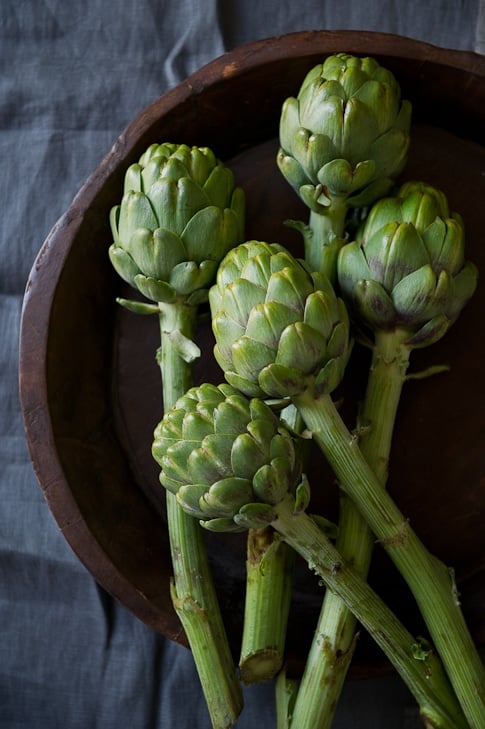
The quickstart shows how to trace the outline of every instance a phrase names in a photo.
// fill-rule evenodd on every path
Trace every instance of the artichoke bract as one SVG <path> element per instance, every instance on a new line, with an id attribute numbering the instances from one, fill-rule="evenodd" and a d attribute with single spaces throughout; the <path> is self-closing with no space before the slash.
<path id="1" fill-rule="evenodd" d="M 465 238 L 463 221 L 457 213 L 450 213 L 446 197 L 441 191 L 420 182 L 411 181 L 404 184 L 394 197 L 384 198 L 374 204 L 355 241 L 347 244 L 341 249 L 338 260 L 338 276 L 341 292 L 357 322 L 372 330 L 403 330 L 407 335 L 405 343 L 411 347 L 425 346 L 438 340 L 447 331 L 475 290 L 478 274 L 476 266 L 465 259 Z"/>
<path id="2" fill-rule="evenodd" d="M 215 339 L 214 355 L 229 383 L 251 397 L 287 398 L 305 390 L 310 381 L 323 392 L 330 392 L 340 383 L 350 351 L 348 314 L 345 306 L 323 274 L 310 272 L 303 262 L 296 259 L 280 244 L 261 241 L 248 241 L 231 250 L 220 264 L 215 285 L 208 291 Z"/>
<path id="3" fill-rule="evenodd" d="M 216 531 L 238 531 L 265 526 L 275 518 L 273 506 L 295 491 L 302 479 L 301 459 L 292 437 L 269 406 L 259 399 L 248 399 L 232 386 L 225 384 L 218 386 L 207 383 L 191 389 L 175 403 L 155 429 L 152 451 L 154 458 L 161 467 L 160 480 L 163 486 L 173 493 L 186 512 L 200 520 L 206 528 Z"/>
<path id="4" fill-rule="evenodd" d="M 126 172 L 122 202 L 111 209 L 110 222 L 114 241 L 109 250 L 110 261 L 119 275 L 150 300 L 169 303 L 178 295 L 186 296 L 207 288 L 213 281 L 218 263 L 229 249 L 243 240 L 245 200 L 243 189 L 235 186 L 233 172 L 217 159 L 209 148 L 166 143 L 150 145 L 136 164 L 131 165 Z"/>
<path id="5" fill-rule="evenodd" d="M 406 162 L 410 138 L 409 133 L 412 107 L 409 101 L 401 99 L 400 87 L 393 74 L 371 58 L 359 58 L 343 52 L 329 57 L 311 70 L 304 79 L 297 96 L 288 98 L 283 104 L 280 122 L 280 147 L 277 157 L 278 166 L 283 175 L 311 210 L 322 215 L 335 200 L 345 200 L 348 207 L 360 207 L 371 203 L 389 192 L 395 178 L 402 170 Z"/>

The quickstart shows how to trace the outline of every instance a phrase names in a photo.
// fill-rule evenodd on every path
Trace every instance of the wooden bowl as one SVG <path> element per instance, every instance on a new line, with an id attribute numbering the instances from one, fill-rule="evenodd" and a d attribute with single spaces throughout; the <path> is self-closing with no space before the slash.
<path id="1" fill-rule="evenodd" d="M 157 318 L 136 316 L 116 306 L 115 296 L 129 294 L 111 267 L 106 253 L 111 241 L 108 219 L 109 209 L 120 200 L 124 171 L 152 142 L 172 141 L 211 147 L 234 171 L 248 198 L 247 238 L 281 242 L 297 253 L 301 245 L 297 234 L 283 224 L 287 218 L 306 219 L 306 211 L 277 170 L 275 163 L 280 107 L 285 98 L 296 93 L 306 72 L 329 54 L 341 51 L 375 57 L 395 74 L 414 109 L 411 155 L 402 179 L 419 178 L 441 188 L 466 221 L 469 257 L 484 268 L 485 151 L 482 143 L 485 120 L 485 57 L 446 50 L 408 39 L 376 33 L 319 31 L 298 33 L 253 43 L 216 59 L 143 110 L 126 129 L 49 234 L 33 267 L 26 291 L 21 330 L 20 383 L 22 409 L 31 457 L 42 491 L 65 538 L 96 580 L 141 620 L 170 639 L 186 642 L 168 594 L 171 569 L 164 517 L 164 499 L 150 452 L 153 428 L 162 416 L 159 373 L 154 354 L 159 343 Z M 396 426 L 389 489 L 429 549 L 455 569 L 464 610 L 477 643 L 484 645 L 485 531 L 483 524 L 483 321 L 483 283 L 457 323 L 440 343 L 413 356 L 412 370 L 447 362 L 449 373 L 407 383 Z M 207 544 L 234 654 L 238 655 L 244 590 L 244 536 L 207 535 Z M 304 662 L 323 592 L 304 565 L 298 564 L 287 648 L 290 667 L 297 673 Z M 411 630 L 423 631 L 412 600 L 382 549 L 376 548 L 370 580 Z M 344 415 L 352 426 L 355 413 L 351 404 L 361 398 L 365 379 L 366 354 L 357 350 L 344 385 Z M 337 490 L 323 460 L 316 453 L 310 475 L 324 477 L 322 494 L 317 487 L 313 506 L 336 518 Z M 380 652 L 364 635 L 357 650 L 353 675 L 368 675 L 388 667 Z M 211 357 L 211 331 L 205 324 L 198 335 L 205 353 L 196 369 L 196 380 L 223 381 Z"/>

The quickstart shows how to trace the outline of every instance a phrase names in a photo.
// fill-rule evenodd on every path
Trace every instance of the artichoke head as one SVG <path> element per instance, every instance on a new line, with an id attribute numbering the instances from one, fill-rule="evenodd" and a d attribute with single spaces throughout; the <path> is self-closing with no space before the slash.
<path id="1" fill-rule="evenodd" d="M 323 215 L 334 200 L 345 201 L 348 207 L 359 207 L 368 205 L 389 192 L 395 178 L 402 170 L 406 162 L 410 140 L 411 106 L 409 101 L 401 100 L 401 90 L 393 74 L 371 58 L 360 58 L 341 53 L 329 57 L 310 71 L 304 79 L 297 96 L 286 99 L 283 105 L 280 120 L 280 147 L 277 158 L 280 171 L 310 209 Z"/>
<path id="2" fill-rule="evenodd" d="M 372 330 L 403 330 L 408 334 L 407 343 L 413 347 L 425 346 L 439 340 L 456 319 L 476 287 L 478 273 L 474 263 L 465 261 L 463 221 L 458 214 L 450 214 L 447 199 L 441 191 L 420 182 L 407 182 L 399 189 L 395 197 L 385 198 L 374 204 L 355 241 L 343 246 L 338 259 L 338 278 L 342 294 L 359 325 Z"/>
<path id="3" fill-rule="evenodd" d="M 109 249 L 110 261 L 120 276 L 149 299 L 159 302 L 169 302 L 177 296 L 187 296 L 196 291 L 206 290 L 213 282 L 219 262 L 229 249 L 243 240 L 245 199 L 242 189 L 235 186 L 233 172 L 216 159 L 211 149 L 165 143 L 151 145 L 137 162 L 128 168 L 125 175 L 123 196 L 120 204 L 111 209 L 110 222 L 114 242 Z"/>
<path id="4" fill-rule="evenodd" d="M 250 397 L 288 398 L 302 392 L 311 384 L 321 392 L 331 392 L 340 382 L 350 353 L 348 314 L 345 306 L 323 274 L 310 272 L 304 263 L 296 259 L 282 246 L 259 241 L 249 241 L 231 250 L 220 264 L 215 285 L 208 291 L 215 339 L 214 355 L 228 382 Z"/>
<path id="5" fill-rule="evenodd" d="M 219 385 L 205 384 L 192 388 L 167 411 L 155 430 L 152 452 L 154 458 L 161 468 L 160 483 L 174 494 L 185 511 L 201 521 L 202 525 L 214 531 L 242 531 L 248 528 L 265 526 L 275 518 L 274 507 L 290 493 L 294 493 L 302 478 L 301 457 L 292 436 L 281 424 L 276 414 L 261 400 L 247 398 L 228 384 Z"/>

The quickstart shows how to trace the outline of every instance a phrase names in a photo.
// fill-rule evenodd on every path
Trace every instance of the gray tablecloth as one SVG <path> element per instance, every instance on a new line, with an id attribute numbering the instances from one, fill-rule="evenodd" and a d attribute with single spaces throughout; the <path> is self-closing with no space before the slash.
<path id="1" fill-rule="evenodd" d="M 364 29 L 394 32 L 450 48 L 483 51 L 483 9 L 477 0 L 407 0 L 375 0 L 371 3 L 325 0 L 115 0 L 1 0 L 0 11 L 0 591 L 0 729 L 207 729 L 210 725 L 189 652 L 155 634 L 103 591 L 79 562 L 59 532 L 34 477 L 25 444 L 17 391 L 18 336 L 23 293 L 33 260 L 49 230 L 129 121 L 161 93 L 224 51 L 251 40 L 303 29 Z M 411 729 L 419 726 L 413 700 L 396 676 L 347 684 L 334 727 Z M 246 690 L 246 708 L 237 727 L 274 727 L 273 686 L 267 684 Z"/>

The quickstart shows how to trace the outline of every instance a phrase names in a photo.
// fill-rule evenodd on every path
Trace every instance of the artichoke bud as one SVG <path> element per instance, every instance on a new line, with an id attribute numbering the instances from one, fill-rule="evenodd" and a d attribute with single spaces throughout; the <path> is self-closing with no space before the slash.
<path id="1" fill-rule="evenodd" d="M 311 274 L 305 264 L 296 259 L 280 245 L 250 240 L 230 251 L 220 264 L 215 285 L 208 291 L 215 339 L 214 355 L 229 383 L 250 397 L 284 398 L 293 396 L 307 388 L 331 358 L 339 377 L 332 377 L 332 383 L 342 378 L 349 349 L 349 326 L 346 308 L 338 298 L 328 281 L 322 274 Z"/>
<path id="2" fill-rule="evenodd" d="M 449 212 L 449 205 L 444 193 L 424 183 L 412 181 L 404 184 L 394 197 L 384 198 L 375 203 L 357 235 L 357 240 L 345 245 L 340 252 L 338 262 L 338 278 L 342 295 L 352 312 L 358 326 L 371 329 L 402 329 L 409 334 L 407 342 L 410 347 L 422 347 L 437 341 L 455 320 L 476 288 L 477 270 L 473 264 L 465 261 L 465 239 L 463 221 L 458 214 Z"/>
<path id="3" fill-rule="evenodd" d="M 235 531 L 267 524 L 274 518 L 273 508 L 289 494 L 294 494 L 298 485 L 302 480 L 302 466 L 298 443 L 267 404 L 259 400 L 250 400 L 228 384 L 217 386 L 205 384 L 192 388 L 167 411 L 155 430 L 152 451 L 153 457 L 161 468 L 160 483 L 175 495 L 183 508 L 210 529 Z"/>
<path id="4" fill-rule="evenodd" d="M 245 197 L 241 188 L 236 187 L 232 171 L 219 161 L 210 149 L 165 143 L 160 145 L 152 144 L 134 165 L 129 167 L 125 175 L 123 196 L 120 204 L 112 208 L 110 218 L 113 241 L 108 253 L 113 266 L 122 278 L 148 298 L 158 302 L 165 302 L 177 296 L 190 297 L 200 291 L 206 291 L 213 282 L 218 264 L 228 251 L 243 240 L 244 229 Z"/>
<path id="5" fill-rule="evenodd" d="M 297 96 L 286 99 L 282 106 L 280 121 L 280 148 L 277 155 L 277 164 L 283 176 L 312 210 L 324 215 L 333 199 L 346 200 L 348 207 L 368 205 L 389 192 L 394 180 L 405 166 L 410 141 L 411 103 L 402 101 L 400 87 L 392 73 L 370 58 L 360 58 L 342 53 L 331 56 L 310 70 L 302 83 Z"/>

